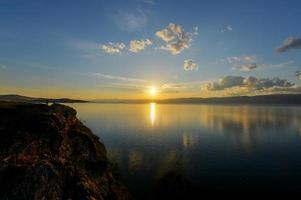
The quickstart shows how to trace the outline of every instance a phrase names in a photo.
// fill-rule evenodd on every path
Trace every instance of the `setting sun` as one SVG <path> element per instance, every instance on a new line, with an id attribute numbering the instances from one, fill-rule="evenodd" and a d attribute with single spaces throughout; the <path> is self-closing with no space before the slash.
<path id="1" fill-rule="evenodd" d="M 158 92 L 158 89 L 155 87 L 153 86 L 149 88 L 149 94 L 152 96 L 156 96 Z"/>

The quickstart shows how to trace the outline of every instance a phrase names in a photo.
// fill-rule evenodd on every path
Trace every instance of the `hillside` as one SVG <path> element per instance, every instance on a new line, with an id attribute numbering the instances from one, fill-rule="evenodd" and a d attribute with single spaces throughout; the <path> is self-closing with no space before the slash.
<path id="1" fill-rule="evenodd" d="M 80 200 L 84 199 L 89 200 L 107 199 L 120 200 L 133 199 L 126 188 L 121 184 L 113 173 L 117 169 L 108 160 L 105 147 L 93 133 L 76 118 L 76 111 L 69 107 L 57 104 L 50 106 L 39 104 L 30 104 L 6 102 L 0 102 L 0 135 L 1 139 L 0 152 L 0 199 L 22 200 L 31 199 L 35 200 L 48 199 L 56 200 L 67 199 Z"/>
<path id="2" fill-rule="evenodd" d="M 201 98 L 197 97 L 187 98 L 162 99 L 139 99 L 125 100 L 121 99 L 105 100 L 94 100 L 94 102 L 103 103 L 148 103 L 152 102 L 166 104 L 282 104 L 301 105 L 301 94 L 280 94 L 276 95 L 271 95 L 249 96 L 243 96 L 227 97 Z"/>
<path id="3" fill-rule="evenodd" d="M 18 95 L 0 95 L 0 101 L 4 101 L 19 102 L 36 103 L 44 103 L 47 101 L 51 103 L 51 102 L 62 103 L 83 103 L 87 102 L 87 101 L 76 99 L 60 98 L 54 99 L 56 98 L 40 98 L 30 97 Z"/>

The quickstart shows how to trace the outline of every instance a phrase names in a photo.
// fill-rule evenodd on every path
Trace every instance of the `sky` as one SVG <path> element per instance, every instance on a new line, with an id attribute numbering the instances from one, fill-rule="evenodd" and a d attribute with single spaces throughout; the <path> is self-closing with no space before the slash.
<path id="1" fill-rule="evenodd" d="M 92 0 L 86 1 L 82 0 L 0 0 L 0 94 L 17 94 L 38 97 L 58 98 L 62 97 L 86 99 L 117 99 L 200 97 L 250 95 L 256 95 L 280 93 L 301 93 L 301 28 L 300 24 L 301 14 L 301 2 L 297 0 L 235 0 L 223 1 L 211 0 L 207 1 L 187 0 L 128 0 Z"/>

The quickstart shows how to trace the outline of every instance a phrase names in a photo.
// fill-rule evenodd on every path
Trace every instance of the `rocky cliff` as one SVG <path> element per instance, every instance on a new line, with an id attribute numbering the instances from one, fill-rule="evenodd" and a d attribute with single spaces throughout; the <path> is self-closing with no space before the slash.
<path id="1" fill-rule="evenodd" d="M 69 107 L 61 105 L 54 105 L 50 106 L 38 104 L 23 104 L 0 102 L 0 195 L 0 199 L 34 199 L 38 200 L 49 199 L 87 199 L 91 200 L 102 199 L 131 199 L 131 196 L 125 187 L 114 177 L 112 167 L 107 159 L 105 147 L 93 133 L 76 118 L 76 111 Z"/>

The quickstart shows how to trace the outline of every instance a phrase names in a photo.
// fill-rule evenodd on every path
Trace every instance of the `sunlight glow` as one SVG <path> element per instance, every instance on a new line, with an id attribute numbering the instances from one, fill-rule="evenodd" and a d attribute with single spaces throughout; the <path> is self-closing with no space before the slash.
<path id="1" fill-rule="evenodd" d="M 151 126 L 154 126 L 155 122 L 156 114 L 156 103 L 150 103 L 150 120 Z"/>
<path id="2" fill-rule="evenodd" d="M 149 88 L 149 94 L 152 96 L 156 96 L 158 92 L 158 89 L 156 87 L 152 86 Z"/>

